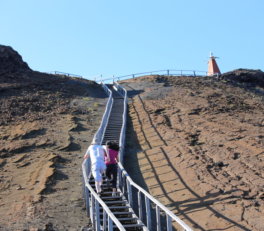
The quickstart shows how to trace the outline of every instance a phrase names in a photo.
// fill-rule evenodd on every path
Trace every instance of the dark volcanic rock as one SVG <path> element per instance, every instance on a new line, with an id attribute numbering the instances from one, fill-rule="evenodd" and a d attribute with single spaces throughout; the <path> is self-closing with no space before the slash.
<path id="1" fill-rule="evenodd" d="M 24 62 L 20 54 L 11 47 L 10 46 L 6 46 L 0 45 L 0 74 L 7 73 L 11 73 L 21 71 L 31 70 L 26 62 Z"/>
<path id="2" fill-rule="evenodd" d="M 243 83 L 255 86 L 264 87 L 264 72 L 260 71 L 262 70 L 243 69 L 238 69 L 233 71 L 225 73 L 222 76 L 221 74 L 221 78 L 237 82 L 242 83 Z"/>

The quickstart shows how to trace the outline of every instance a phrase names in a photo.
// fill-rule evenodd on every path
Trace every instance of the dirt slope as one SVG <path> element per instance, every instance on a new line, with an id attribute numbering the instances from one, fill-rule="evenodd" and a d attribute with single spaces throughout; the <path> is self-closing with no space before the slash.
<path id="1" fill-rule="evenodd" d="M 98 127 L 105 108 L 106 97 L 100 86 L 93 82 L 87 80 L 50 75 L 32 71 L 23 61 L 20 55 L 9 47 L 0 46 L 0 230 L 79 230 L 82 226 L 86 226 L 88 221 L 83 206 L 81 187 L 81 165 L 83 155 L 91 141 L 94 134 Z"/>
<path id="2" fill-rule="evenodd" d="M 242 70 L 221 76 L 221 79 L 192 77 L 182 77 L 148 76 L 122 82 L 127 89 L 131 97 L 129 108 L 130 123 L 128 127 L 127 148 L 127 168 L 131 176 L 154 196 L 167 206 L 195 230 L 264 230 L 263 218 L 264 214 L 264 176 L 263 172 L 264 162 L 264 122 L 263 89 L 261 85 L 264 81 L 263 73 L 258 73 L 258 80 L 256 80 L 254 71 Z"/>

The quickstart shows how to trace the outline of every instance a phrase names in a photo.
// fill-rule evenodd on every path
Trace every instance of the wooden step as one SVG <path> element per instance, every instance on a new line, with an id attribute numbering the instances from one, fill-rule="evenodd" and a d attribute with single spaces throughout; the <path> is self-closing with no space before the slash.
<path id="1" fill-rule="evenodd" d="M 115 211 L 111 212 L 119 219 L 120 218 L 132 218 L 133 212 L 125 211 Z M 101 211 L 100 210 L 100 214 L 101 218 L 103 216 L 103 212 Z"/>
<path id="2" fill-rule="evenodd" d="M 109 206 L 107 207 L 111 210 L 113 209 L 117 210 L 115 209 L 121 209 L 119 210 L 124 209 L 128 209 L 131 207 L 129 206 Z M 101 208 L 99 209 L 104 209 L 102 208 Z"/>
<path id="3" fill-rule="evenodd" d="M 118 218 L 119 221 L 134 221 L 132 220 L 136 221 L 138 219 L 135 217 L 125 217 L 121 218 Z"/>
<path id="4" fill-rule="evenodd" d="M 117 201 L 104 201 L 104 203 L 108 205 L 115 204 L 127 204 L 127 201 L 125 200 L 121 200 Z"/>
<path id="5" fill-rule="evenodd" d="M 137 228 L 142 227 L 145 225 L 143 224 L 124 224 L 123 227 L 128 228 Z M 115 225 L 112 226 L 115 228 L 117 228 L 117 226 Z"/>
<path id="6" fill-rule="evenodd" d="M 101 199 L 105 200 L 112 199 L 122 199 L 122 197 L 120 196 L 112 196 L 106 197 L 108 196 L 104 197 L 102 195 Z"/>
<path id="7" fill-rule="evenodd" d="M 117 219 L 120 221 L 125 221 L 123 222 L 128 221 L 137 221 L 137 218 L 135 217 L 122 217 Z M 103 219 L 104 218 L 99 219 L 102 221 Z"/>

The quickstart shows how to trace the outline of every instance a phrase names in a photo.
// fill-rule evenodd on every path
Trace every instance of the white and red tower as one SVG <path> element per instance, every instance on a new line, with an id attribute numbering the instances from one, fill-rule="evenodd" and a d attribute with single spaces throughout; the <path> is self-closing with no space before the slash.
<path id="1" fill-rule="evenodd" d="M 210 76 L 221 74 L 220 70 L 217 64 L 215 59 L 219 57 L 217 57 L 213 56 L 212 52 L 210 52 L 210 55 L 208 63 L 208 70 L 207 75 Z"/>

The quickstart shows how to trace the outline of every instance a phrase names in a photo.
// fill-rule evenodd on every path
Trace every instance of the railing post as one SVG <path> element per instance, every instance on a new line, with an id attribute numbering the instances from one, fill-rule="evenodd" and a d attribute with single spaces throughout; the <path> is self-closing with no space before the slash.
<path id="1" fill-rule="evenodd" d="M 111 218 L 110 217 L 109 215 L 108 217 L 108 231 L 112 231 L 113 229 L 113 223 Z"/>
<path id="2" fill-rule="evenodd" d="M 95 201 L 95 205 L 96 219 L 96 231 L 100 231 L 100 214 L 99 203 L 96 199 Z"/>
<path id="3" fill-rule="evenodd" d="M 138 206 L 139 214 L 139 218 L 141 221 L 143 217 L 142 214 L 142 204 L 141 193 L 142 192 L 138 191 Z"/>
<path id="4" fill-rule="evenodd" d="M 121 174 L 122 178 L 122 188 L 123 190 L 122 191 L 124 195 L 125 193 L 125 186 L 126 180 L 123 170 L 122 172 L 122 176 Z"/>
<path id="5" fill-rule="evenodd" d="M 147 223 L 147 227 L 150 231 L 151 229 L 151 213 L 150 206 L 150 202 L 147 196 L 145 194 L 145 198 L 146 212 Z"/>
<path id="6" fill-rule="evenodd" d="M 85 196 L 84 200 L 85 199 L 86 208 L 87 216 L 90 217 L 90 209 L 89 196 L 89 192 L 88 188 L 84 185 L 84 195 L 85 193 L 84 198 Z"/>
<path id="7" fill-rule="evenodd" d="M 122 181 L 121 174 L 121 170 L 118 166 L 118 176 L 117 174 L 118 178 L 118 186 L 121 190 L 122 186 Z"/>
<path id="8" fill-rule="evenodd" d="M 131 186 L 129 181 L 127 179 L 127 186 L 128 196 L 128 200 L 131 206 L 133 204 L 132 199 L 132 191 Z"/>
<path id="9" fill-rule="evenodd" d="M 90 206 L 91 209 L 91 213 L 90 211 L 92 224 L 94 227 L 95 223 L 95 216 L 94 211 L 95 213 L 94 208 L 94 198 L 95 197 L 91 196 L 91 208 Z"/>
<path id="10" fill-rule="evenodd" d="M 167 222 L 167 231 L 172 231 L 172 221 L 170 216 L 168 215 L 166 215 L 167 220 L 166 218 Z"/>
<path id="11" fill-rule="evenodd" d="M 160 209 L 156 204 L 156 215 L 157 227 L 157 231 L 160 231 L 161 230 L 160 215 Z"/>
<path id="12" fill-rule="evenodd" d="M 86 188 L 85 183 L 84 176 L 82 174 L 82 195 L 84 200 L 86 200 L 86 199 L 85 186 Z"/>
<path id="13" fill-rule="evenodd" d="M 103 211 L 103 230 L 107 230 L 106 223 L 106 213 L 104 209 Z"/>

